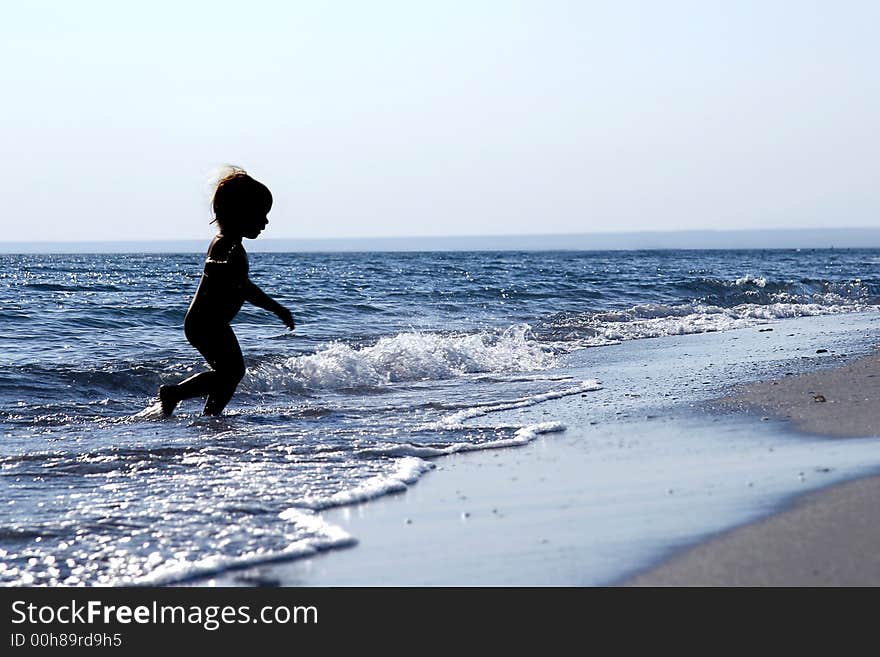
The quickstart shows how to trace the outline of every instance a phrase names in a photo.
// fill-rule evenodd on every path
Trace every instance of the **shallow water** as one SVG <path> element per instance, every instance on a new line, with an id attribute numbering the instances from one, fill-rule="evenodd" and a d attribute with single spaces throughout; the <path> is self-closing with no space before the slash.
<path id="1" fill-rule="evenodd" d="M 169 420 L 153 420 L 149 411 L 158 384 L 177 381 L 204 366 L 182 335 L 182 318 L 200 274 L 200 255 L 0 255 L 0 480 L 5 502 L 0 511 L 0 581 L 8 584 L 111 584 L 178 581 L 259 561 L 289 558 L 355 543 L 357 538 L 324 521 L 319 511 L 404 489 L 432 467 L 433 457 L 455 452 L 520 444 L 565 427 L 557 416 L 517 422 L 511 411 L 553 406 L 568 397 L 595 400 L 595 416 L 649 392 L 604 381 L 601 355 L 621 341 L 755 326 L 782 318 L 873 311 L 880 301 L 876 251 L 733 252 L 258 254 L 251 258 L 252 279 L 294 311 L 299 329 L 291 336 L 272 315 L 250 307 L 235 323 L 249 370 L 224 418 L 201 418 L 194 399 Z M 597 370 L 569 367 L 572 355 L 586 349 Z"/>

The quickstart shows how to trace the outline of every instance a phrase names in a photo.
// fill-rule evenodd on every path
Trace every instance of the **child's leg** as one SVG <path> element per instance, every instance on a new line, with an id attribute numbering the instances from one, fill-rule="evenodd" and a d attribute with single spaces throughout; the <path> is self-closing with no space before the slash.
<path id="1" fill-rule="evenodd" d="M 195 397 L 208 396 L 203 413 L 207 415 L 219 415 L 228 403 L 245 372 L 245 368 L 239 344 L 231 328 L 224 324 L 219 331 L 215 328 L 201 330 L 187 327 L 186 335 L 190 342 L 206 359 L 214 369 L 211 371 L 198 373 L 176 385 L 160 386 L 159 394 L 163 412 L 166 416 L 171 414 L 178 403 L 183 400 Z"/>
<path id="2" fill-rule="evenodd" d="M 214 371 L 207 371 L 195 375 L 175 385 L 163 385 L 159 387 L 158 396 L 161 404 L 163 415 L 167 417 L 171 415 L 179 402 L 186 399 L 208 395 L 213 386 Z"/>
<path id="3" fill-rule="evenodd" d="M 159 387 L 159 397 L 164 415 L 169 417 L 180 401 L 196 397 L 202 397 L 208 395 L 213 388 L 216 375 L 214 371 L 200 372 L 176 385 L 164 385 Z"/>
<path id="4" fill-rule="evenodd" d="M 209 361 L 214 368 L 214 378 L 210 380 L 210 390 L 203 411 L 203 415 L 220 415 L 228 403 L 245 373 L 245 366 L 239 344 L 235 335 L 231 328 L 227 325 L 216 338 L 212 351 L 213 358 Z"/>

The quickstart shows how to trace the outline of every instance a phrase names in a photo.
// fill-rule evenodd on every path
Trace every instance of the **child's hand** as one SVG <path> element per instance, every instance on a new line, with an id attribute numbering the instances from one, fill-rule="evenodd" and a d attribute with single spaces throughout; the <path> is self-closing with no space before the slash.
<path id="1" fill-rule="evenodd" d="M 277 315 L 288 328 L 289 330 L 293 331 L 295 327 L 294 320 L 291 312 L 287 308 L 281 307 L 278 312 Z"/>

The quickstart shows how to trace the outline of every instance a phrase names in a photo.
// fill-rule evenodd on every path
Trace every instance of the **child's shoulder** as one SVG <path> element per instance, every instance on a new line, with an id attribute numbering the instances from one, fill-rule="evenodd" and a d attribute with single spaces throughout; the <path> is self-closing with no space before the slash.
<path id="1" fill-rule="evenodd" d="M 209 246 L 207 255 L 208 259 L 219 262 L 224 262 L 236 256 L 241 257 L 246 255 L 243 246 L 240 241 L 226 236 L 222 234 L 217 234 Z"/>

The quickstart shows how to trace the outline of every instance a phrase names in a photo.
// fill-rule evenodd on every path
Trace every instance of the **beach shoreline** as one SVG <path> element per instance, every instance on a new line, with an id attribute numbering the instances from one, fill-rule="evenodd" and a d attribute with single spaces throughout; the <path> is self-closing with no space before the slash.
<path id="1" fill-rule="evenodd" d="M 365 586 L 575 586 L 667 583 L 654 573 L 692 551 L 710 548 L 719 537 L 775 522 L 804 499 L 823 498 L 842 485 L 860 500 L 865 486 L 851 481 L 880 471 L 880 447 L 871 440 L 840 441 L 798 432 L 780 414 L 766 422 L 740 405 L 718 405 L 719 391 L 735 389 L 729 377 L 742 377 L 738 361 L 750 353 L 750 370 L 758 387 L 780 376 L 791 384 L 823 372 L 832 378 L 840 368 L 855 367 L 870 350 L 876 316 L 849 316 L 847 331 L 836 328 L 835 318 L 791 320 L 774 333 L 759 328 L 643 341 L 583 352 L 572 374 L 598 373 L 604 389 L 505 414 L 517 422 L 560 420 L 569 428 L 563 433 L 543 435 L 523 447 L 444 456 L 433 461 L 436 468 L 402 493 L 321 512 L 322 519 L 355 537 L 357 545 L 287 562 L 260 565 L 194 581 L 198 585 Z M 834 569 L 826 580 L 778 567 L 779 578 L 764 581 L 789 585 L 853 582 L 851 574 Z M 670 389 L 693 391 L 671 402 L 666 386 L 650 386 L 662 372 Z M 723 371 L 734 368 L 710 386 L 704 378 L 706 370 Z M 707 582 L 690 571 L 673 585 Z M 672 376 L 670 369 L 685 353 L 688 367 Z M 860 506 L 833 516 L 858 520 Z M 829 349 L 807 360 L 800 352 L 816 351 L 818 343 Z M 736 585 L 740 580 L 722 577 L 711 584 Z M 790 533 L 775 542 L 784 553 Z M 648 450 L 650 458 L 631 456 L 636 450 Z M 688 436 L 680 451 L 669 451 L 671 443 L 680 444 Z M 641 390 L 640 394 L 621 394 L 622 389 Z"/>
<path id="2" fill-rule="evenodd" d="M 880 586 L 880 554 L 876 550 L 880 536 L 880 510 L 876 507 L 880 494 L 880 475 L 873 474 L 797 496 L 782 508 L 768 516 L 733 528 L 678 552 L 672 556 L 618 583 L 626 586 L 653 587 L 837 587 Z"/>
<path id="3" fill-rule="evenodd" d="M 731 529 L 629 579 L 625 583 L 636 586 L 880 586 L 880 554 L 876 549 L 880 542 L 880 475 L 874 474 L 797 497 L 777 513 L 756 522 Z M 880 390 L 880 358 L 875 353 L 832 368 L 741 385 L 716 403 L 719 410 L 735 413 L 744 413 L 784 422 L 802 434 L 842 440 L 880 436 L 880 416 L 876 404 Z"/>

